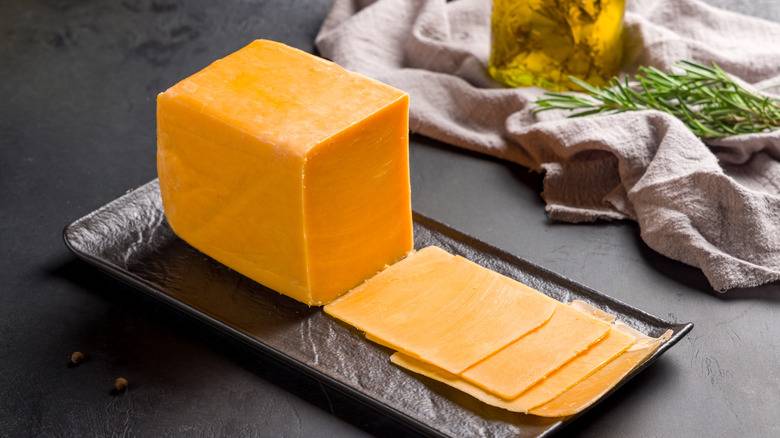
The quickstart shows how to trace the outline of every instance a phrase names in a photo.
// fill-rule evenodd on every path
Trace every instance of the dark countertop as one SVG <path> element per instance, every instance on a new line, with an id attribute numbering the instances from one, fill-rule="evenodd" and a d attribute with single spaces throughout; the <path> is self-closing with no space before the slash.
<path id="1" fill-rule="evenodd" d="M 154 95 L 181 78 L 258 37 L 276 39 L 309 51 L 329 1 L 196 0 L 175 2 L 167 0 L 5 0 L 0 3 L 0 423 L 0 436 L 183 435 L 293 436 L 359 436 L 368 433 L 397 437 L 404 429 L 311 380 L 242 348 L 74 259 L 61 243 L 62 226 L 155 176 Z M 513 165 L 477 156 L 419 137 L 412 144 L 413 203 L 418 211 L 654 314 L 697 324 L 693 332 L 658 362 L 567 431 L 586 436 L 779 436 L 780 428 L 780 284 L 720 296 L 712 291 L 699 271 L 656 254 L 641 242 L 636 225 L 626 222 L 578 225 L 551 223 L 545 216 L 539 195 L 540 177 Z M 780 5 L 775 0 L 709 1 L 734 10 L 780 21 Z M 127 376 L 132 390 L 117 398 L 109 393 L 115 376 Z M 66 368 L 67 356 L 76 349 L 89 353 L 89 360 L 78 368 Z"/>

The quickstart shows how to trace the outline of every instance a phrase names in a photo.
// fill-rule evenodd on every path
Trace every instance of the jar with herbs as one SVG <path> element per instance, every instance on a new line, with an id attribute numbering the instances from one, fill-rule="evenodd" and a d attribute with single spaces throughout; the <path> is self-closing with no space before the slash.
<path id="1" fill-rule="evenodd" d="M 575 85 L 568 80 L 570 75 L 597 86 L 603 85 L 619 71 L 622 54 L 622 28 L 625 0 L 494 0 L 491 22 L 491 50 L 488 71 L 494 79 L 509 87 L 526 86 L 537 86 L 556 91 L 576 89 Z"/>

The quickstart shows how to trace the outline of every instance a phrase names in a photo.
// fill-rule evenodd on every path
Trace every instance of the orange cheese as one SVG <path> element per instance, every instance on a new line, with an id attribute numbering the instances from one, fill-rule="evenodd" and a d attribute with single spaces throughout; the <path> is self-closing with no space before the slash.
<path id="1" fill-rule="evenodd" d="M 610 328 L 610 324 L 578 310 L 570 306 L 559 303 L 551 319 L 538 329 L 508 345 L 460 374 L 467 381 L 507 400 L 515 399 L 523 392 L 549 375 L 567 362 L 586 350 L 606 335 Z"/>
<path id="2" fill-rule="evenodd" d="M 661 345 L 671 336 L 670 331 L 656 339 L 644 337 L 636 342 L 631 348 L 562 394 L 542 405 L 530 410 L 531 414 L 548 417 L 560 417 L 573 415 L 583 410 L 594 403 L 621 381 L 629 373 L 648 358 Z"/>
<path id="3" fill-rule="evenodd" d="M 329 302 L 412 250 L 412 227 L 408 159 L 408 96 L 399 90 L 344 69 L 328 61 L 275 42 L 258 40 L 187 78 L 158 96 L 158 173 L 166 218 L 178 236 L 210 257 L 271 288 L 310 305 Z"/>
<path id="4" fill-rule="evenodd" d="M 621 354 L 635 342 L 636 338 L 633 334 L 614 326 L 602 340 L 582 354 L 573 359 L 554 372 L 547 378 L 533 386 L 516 398 L 508 401 L 494 395 L 464 380 L 460 377 L 428 364 L 397 352 L 391 356 L 391 361 L 397 365 L 417 373 L 442 382 L 460 390 L 488 404 L 512 411 L 526 413 L 535 408 L 542 405 L 558 396 L 574 386 L 579 382 Z"/>
<path id="5" fill-rule="evenodd" d="M 581 300 L 574 300 L 569 303 L 569 305 L 578 310 L 588 314 L 598 319 L 611 323 L 616 320 L 616 316 L 597 308 L 592 305 Z"/>
<path id="6" fill-rule="evenodd" d="M 454 256 L 436 247 L 426 247 L 391 266 L 324 308 L 328 314 L 358 328 L 385 345 L 456 374 L 543 324 L 550 318 L 557 305 L 556 301 L 528 287 L 458 256 Z"/>
<path id="7" fill-rule="evenodd" d="M 365 335 L 366 339 L 372 342 L 376 343 L 392 350 L 394 350 L 398 351 L 399 349 L 398 347 L 391 345 L 384 340 L 367 333 L 365 333 Z"/>

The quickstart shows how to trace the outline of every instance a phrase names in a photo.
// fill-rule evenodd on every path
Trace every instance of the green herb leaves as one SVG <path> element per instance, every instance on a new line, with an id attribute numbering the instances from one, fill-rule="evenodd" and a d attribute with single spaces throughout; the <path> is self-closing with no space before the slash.
<path id="1" fill-rule="evenodd" d="M 655 109 L 674 115 L 682 121 L 700 138 L 717 138 L 731 135 L 762 132 L 780 128 L 780 101 L 756 93 L 743 87 L 716 65 L 709 67 L 684 60 L 675 66 L 679 68 L 680 73 L 667 73 L 652 67 L 641 67 L 631 81 L 627 78 L 622 81 L 617 78 L 611 79 L 607 87 L 599 88 L 573 77 L 568 78 L 576 85 L 584 90 L 586 94 L 570 94 L 549 92 L 536 101 L 538 107 L 535 112 L 557 109 L 576 111 L 569 117 L 578 117 L 601 113 L 613 113 L 649 109 Z"/>

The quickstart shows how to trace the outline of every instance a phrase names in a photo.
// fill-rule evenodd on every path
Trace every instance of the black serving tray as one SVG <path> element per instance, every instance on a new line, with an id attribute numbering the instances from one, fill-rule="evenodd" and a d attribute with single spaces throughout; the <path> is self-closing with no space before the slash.
<path id="1" fill-rule="evenodd" d="M 163 214 L 158 184 L 155 180 L 117 199 L 69 225 L 64 230 L 65 244 L 79 257 L 148 294 L 349 395 L 400 421 L 425 435 L 461 437 L 466 436 L 519 437 L 548 435 L 575 418 L 544 418 L 513 413 L 486 405 L 459 391 L 438 382 L 404 371 L 388 362 L 391 351 L 368 341 L 357 331 L 325 315 L 320 308 L 310 308 L 254 282 L 211 259 L 177 238 L 168 225 Z M 620 320 L 648 335 L 656 337 L 671 329 L 674 335 L 644 363 L 625 378 L 621 385 L 640 372 L 689 332 L 694 325 L 669 323 L 491 246 L 419 214 L 414 214 L 415 247 L 436 245 L 529 285 L 560 301 L 581 299 L 617 316 Z"/>

